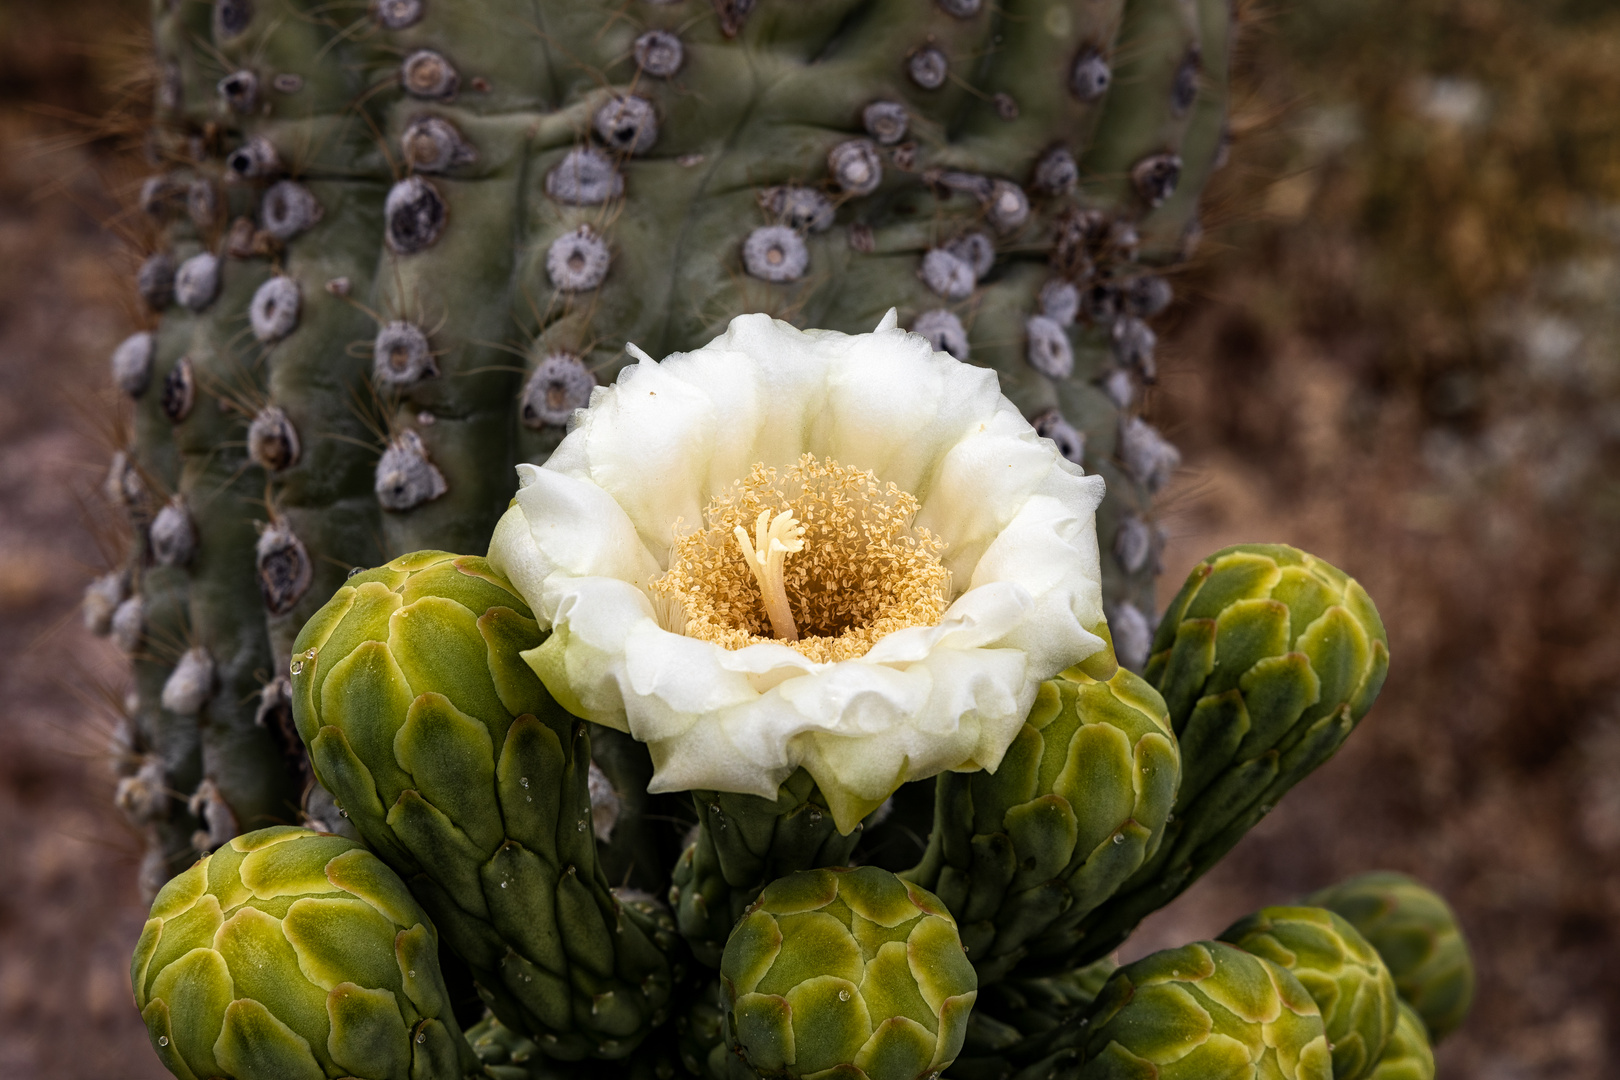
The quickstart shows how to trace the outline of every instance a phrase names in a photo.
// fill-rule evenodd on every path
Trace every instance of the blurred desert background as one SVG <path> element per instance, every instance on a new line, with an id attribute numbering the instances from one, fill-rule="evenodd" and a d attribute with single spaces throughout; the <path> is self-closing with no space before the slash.
<path id="1" fill-rule="evenodd" d="M 1408 871 L 1443 891 L 1459 910 L 1481 970 L 1474 1016 L 1439 1051 L 1442 1078 L 1596 1080 L 1620 1059 L 1620 364 L 1620 6 L 1609 0 L 1245 0 L 1232 155 L 1209 195 L 1204 243 L 1178 281 L 1149 416 L 1177 442 L 1185 462 L 1163 504 L 1162 606 L 1197 559 L 1225 543 L 1274 539 L 1307 548 L 1358 576 L 1378 602 L 1392 638 L 1393 670 L 1380 702 L 1341 754 L 1293 792 L 1211 875 L 1145 925 L 1126 955 L 1213 935 L 1244 913 L 1373 867 Z M 135 885 L 139 843 L 111 802 L 122 657 L 82 628 L 77 601 L 114 540 L 98 490 L 116 437 L 105 356 L 130 329 L 140 221 L 130 208 L 144 171 L 137 132 L 143 4 L 134 0 L 0 1 L 0 652 L 0 1045 L 0 1075 L 13 1079 L 163 1077 L 128 995 L 127 956 L 146 913 Z"/>

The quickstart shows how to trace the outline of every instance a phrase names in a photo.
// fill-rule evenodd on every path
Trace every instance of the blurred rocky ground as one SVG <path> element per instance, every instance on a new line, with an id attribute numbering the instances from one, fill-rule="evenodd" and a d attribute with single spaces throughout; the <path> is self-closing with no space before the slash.
<path id="1" fill-rule="evenodd" d="M 122 61 L 140 26 L 135 13 L 83 0 L 0 3 L 0 651 L 9 659 L 0 668 L 0 1075 L 9 1078 L 158 1078 L 166 1075 L 149 1048 L 128 987 L 128 953 L 146 915 L 134 882 L 141 846 L 113 806 L 114 778 L 108 766 L 125 662 L 109 644 L 85 631 L 76 609 L 85 582 L 104 567 L 119 542 L 116 525 L 87 512 L 110 452 L 115 404 L 106 389 L 105 350 L 124 333 L 131 314 L 126 285 L 134 264 L 120 240 L 127 141 L 118 124 L 88 119 L 117 113 L 121 90 L 136 73 Z"/>
<path id="2" fill-rule="evenodd" d="M 1393 669 L 1381 701 L 1338 757 L 1299 787 L 1202 883 L 1143 927 L 1128 955 L 1215 934 L 1240 915 L 1368 868 L 1400 868 L 1443 890 L 1458 907 L 1482 967 L 1476 1015 L 1440 1052 L 1443 1077 L 1488 1080 L 1587 1080 L 1620 1059 L 1620 535 L 1620 12 L 1610 0 L 1248 0 L 1232 156 L 1210 200 L 1203 251 L 1184 269 L 1151 415 L 1182 447 L 1186 465 L 1163 504 L 1165 602 L 1197 559 L 1225 543 L 1278 539 L 1312 550 L 1359 576 L 1379 603 L 1392 637 Z M 117 434 L 104 374 L 105 353 L 128 329 L 136 220 L 122 211 L 140 174 L 139 141 L 123 113 L 137 82 L 142 5 L 132 0 L 10 0 L 0 10 L 0 650 L 0 885 L 0 1076 L 65 1078 L 162 1077 L 128 997 L 126 957 L 145 913 L 134 886 L 139 844 L 114 807 L 109 758 L 122 686 L 120 658 L 82 629 L 75 602 L 121 539 L 94 497 Z"/>
<path id="3" fill-rule="evenodd" d="M 1474 1017 L 1440 1052 L 1442 1076 L 1505 1080 L 1606 1077 L 1620 1052 L 1620 662 L 1620 182 L 1620 9 L 1611 3 L 1508 0 L 1368 0 L 1352 6 L 1309 1 L 1250 7 L 1233 153 L 1207 219 L 1210 247 L 1183 277 L 1195 300 L 1181 309 L 1173 359 L 1151 406 L 1188 463 L 1165 503 L 1164 601 L 1207 550 L 1243 540 L 1286 540 L 1324 556 L 1360 578 L 1379 604 L 1392 639 L 1392 674 L 1378 704 L 1338 757 L 1302 784 L 1207 879 L 1146 927 L 1133 952 L 1212 934 L 1245 912 L 1375 866 L 1405 870 L 1441 889 L 1459 909 L 1482 971 Z"/>

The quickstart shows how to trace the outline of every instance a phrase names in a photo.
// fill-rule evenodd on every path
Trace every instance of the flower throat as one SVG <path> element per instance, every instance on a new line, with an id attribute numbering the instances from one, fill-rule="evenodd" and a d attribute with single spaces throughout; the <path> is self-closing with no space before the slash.
<path id="1" fill-rule="evenodd" d="M 665 628 L 734 649 L 776 639 L 816 661 L 829 662 L 863 656 L 881 637 L 905 627 L 937 624 L 949 603 L 952 582 L 941 558 L 945 544 L 927 530 L 912 525 L 919 504 L 916 497 L 863 471 L 806 454 L 783 472 L 756 463 L 745 478 L 713 499 L 704 511 L 704 528 L 676 537 L 668 571 L 650 585 Z"/>

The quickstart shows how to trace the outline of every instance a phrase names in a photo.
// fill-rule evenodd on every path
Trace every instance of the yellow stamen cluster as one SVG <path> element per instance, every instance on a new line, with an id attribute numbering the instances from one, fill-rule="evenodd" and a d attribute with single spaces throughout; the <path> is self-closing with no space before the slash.
<path id="1" fill-rule="evenodd" d="M 746 478 L 713 499 L 705 511 L 705 527 L 675 538 L 668 572 L 650 585 L 668 628 L 733 649 L 778 639 L 819 663 L 863 656 L 880 638 L 901 628 L 938 623 L 950 601 L 950 574 L 941 561 L 945 543 L 912 523 L 919 505 L 917 498 L 865 471 L 806 454 L 779 476 L 778 471 L 757 463 Z M 773 632 L 773 620 L 761 588 L 773 580 L 781 581 L 797 637 Z M 761 560 L 758 553 L 772 551 L 775 559 Z"/>

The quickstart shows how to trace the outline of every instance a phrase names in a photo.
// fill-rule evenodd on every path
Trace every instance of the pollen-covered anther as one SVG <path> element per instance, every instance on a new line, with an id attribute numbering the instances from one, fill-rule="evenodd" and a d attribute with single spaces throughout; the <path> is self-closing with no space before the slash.
<path id="1" fill-rule="evenodd" d="M 420 49 L 409 54 L 401 64 L 401 82 L 407 94 L 420 99 L 445 101 L 453 98 L 459 87 L 459 74 L 451 63 L 441 54 L 431 49 Z"/>
<path id="2" fill-rule="evenodd" d="M 743 246 L 744 267 L 751 276 L 774 283 L 784 283 L 798 280 L 808 267 L 809 255 L 805 242 L 795 230 L 784 225 L 774 225 L 755 229 L 746 239 Z"/>
<path id="3" fill-rule="evenodd" d="M 828 164 L 833 180 L 839 189 L 853 196 L 864 196 L 876 190 L 882 179 L 882 165 L 875 147 L 868 139 L 853 139 L 837 144 L 828 154 Z"/>
<path id="4" fill-rule="evenodd" d="M 597 288 L 605 278 L 611 264 L 611 254 L 607 244 L 587 223 L 553 241 L 548 250 L 546 264 L 548 275 L 554 287 L 563 292 L 578 292 Z"/>
<path id="5" fill-rule="evenodd" d="M 937 624 L 950 600 L 950 575 L 942 563 L 943 542 L 913 524 L 919 500 L 891 484 L 882 484 L 872 473 L 806 454 L 784 472 L 757 463 L 747 477 L 708 504 L 703 528 L 676 537 L 667 573 L 650 584 L 653 593 L 688 635 L 734 649 L 773 640 L 787 643 L 817 663 L 862 657 L 881 637 L 905 627 Z"/>
<path id="6" fill-rule="evenodd" d="M 669 78 L 678 73 L 684 61 L 684 48 L 679 37 L 667 30 L 651 30 L 637 37 L 633 45 L 633 55 L 640 70 L 648 75 L 660 78 Z"/>
<path id="7" fill-rule="evenodd" d="M 436 116 L 419 116 L 410 121 L 401 136 L 401 150 L 405 163 L 417 172 L 428 173 L 442 173 L 454 167 L 477 160 L 477 152 L 452 122 Z"/>
<path id="8" fill-rule="evenodd" d="M 647 99 L 633 95 L 613 97 L 598 109 L 593 120 L 593 127 L 604 144 L 616 151 L 633 155 L 645 153 L 657 142 L 658 126 L 655 110 Z"/>

